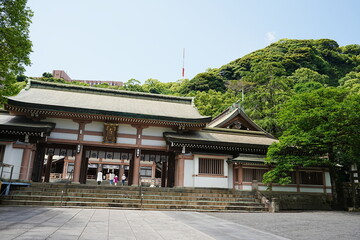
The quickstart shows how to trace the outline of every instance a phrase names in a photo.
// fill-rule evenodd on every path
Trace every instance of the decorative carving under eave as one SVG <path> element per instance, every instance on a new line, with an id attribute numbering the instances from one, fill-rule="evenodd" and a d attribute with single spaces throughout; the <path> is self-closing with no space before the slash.
<path id="1" fill-rule="evenodd" d="M 246 127 L 238 120 L 236 121 L 235 121 L 229 125 L 228 124 L 227 128 L 232 129 L 244 130 L 248 130 L 250 129 Z"/>
<path id="2" fill-rule="evenodd" d="M 106 143 L 116 143 L 117 138 L 118 124 L 108 123 L 104 123 L 104 135 L 103 142 Z"/>

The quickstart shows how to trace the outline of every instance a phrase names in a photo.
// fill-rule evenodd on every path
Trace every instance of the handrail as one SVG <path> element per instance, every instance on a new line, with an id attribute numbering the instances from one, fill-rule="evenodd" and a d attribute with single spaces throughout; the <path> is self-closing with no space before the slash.
<path id="1" fill-rule="evenodd" d="M 11 183 L 13 171 L 14 165 L 4 163 L 0 163 L 1 172 L 0 173 L 0 179 L 3 179 L 3 175 L 2 177 L 4 171 L 4 167 L 8 167 L 11 168 L 10 172 L 6 172 L 9 173 L 10 173 L 9 183 L 10 181 Z"/>
<path id="2" fill-rule="evenodd" d="M 10 175 L 8 181 L 9 184 L 7 186 L 4 190 L 3 192 L 0 192 L 0 196 L 4 195 L 8 195 L 9 193 L 12 180 L 13 171 L 14 167 L 14 165 L 4 163 L 0 163 L 1 170 L 0 175 L 0 182 L 1 182 L 3 178 L 2 174 L 3 176 L 4 171 L 4 167 L 10 167 L 10 172 L 5 171 L 7 172 L 5 173 L 10 173 Z"/>
<path id="3" fill-rule="evenodd" d="M 258 199 L 262 201 L 260 202 L 265 205 L 265 209 L 266 207 L 270 213 L 274 213 L 279 211 L 279 204 L 278 199 L 274 198 L 271 199 L 271 201 L 263 194 L 258 190 L 255 190 L 255 192 L 257 196 Z"/>
<path id="4" fill-rule="evenodd" d="M 258 199 L 261 200 L 261 203 L 264 204 L 267 209 L 269 209 L 271 204 L 270 200 L 265 196 L 258 190 L 256 190 L 256 194 Z"/>
<path id="5" fill-rule="evenodd" d="M 141 177 L 139 173 L 139 180 L 138 178 L 139 184 L 139 190 L 140 204 L 140 208 L 142 211 L 143 199 L 142 186 Z"/>
<path id="6" fill-rule="evenodd" d="M 65 190 L 65 194 L 67 194 L 68 186 L 69 182 L 71 185 L 71 180 L 69 179 L 72 179 L 73 171 L 74 170 L 71 170 L 68 177 L 66 181 L 65 187 L 66 188 L 62 189 L 61 194 L 61 198 L 60 207 L 62 207 L 64 194 L 64 190 Z"/>

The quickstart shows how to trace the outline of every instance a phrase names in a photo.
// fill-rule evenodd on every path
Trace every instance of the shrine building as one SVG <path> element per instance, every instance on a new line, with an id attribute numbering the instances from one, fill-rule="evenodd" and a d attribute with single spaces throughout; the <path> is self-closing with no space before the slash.
<path id="1" fill-rule="evenodd" d="M 200 115 L 195 106 L 193 98 L 134 92 L 52 83 L 30 80 L 28 86 L 16 96 L 8 97 L 8 102 L 0 115 L 0 163 L 13 166 L 12 178 L 23 181 L 44 182 L 60 182 L 68 179 L 83 184 L 95 181 L 98 172 L 102 171 L 105 178 L 111 173 L 121 176 L 126 175 L 128 185 L 150 184 L 160 187 L 190 187 L 225 188 L 243 190 L 251 190 L 252 180 L 258 180 L 260 190 L 264 190 L 268 187 L 261 183 L 263 174 L 273 166 L 265 164 L 265 157 L 269 146 L 278 140 L 259 127 L 236 105 L 231 106 L 214 119 Z M 287 185 L 273 185 L 275 191 L 332 193 L 328 168 L 298 168 L 292 175 L 292 183 Z M 1 173 L 3 178 L 10 173 Z"/>

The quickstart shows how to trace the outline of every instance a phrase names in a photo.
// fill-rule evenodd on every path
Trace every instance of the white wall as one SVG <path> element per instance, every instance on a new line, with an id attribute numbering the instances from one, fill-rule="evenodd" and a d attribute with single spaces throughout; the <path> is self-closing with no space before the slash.
<path id="1" fill-rule="evenodd" d="M 141 143 L 142 145 L 157 146 L 166 146 L 166 142 L 165 141 L 151 140 L 142 139 Z"/>
<path id="2" fill-rule="evenodd" d="M 277 191 L 292 192 L 297 192 L 297 187 L 288 187 L 284 186 L 278 187 L 280 186 L 274 186 L 272 189 L 272 191 Z M 268 189 L 267 188 L 266 186 L 264 190 Z"/>
<path id="3" fill-rule="evenodd" d="M 90 122 L 92 123 L 85 124 L 85 131 L 92 131 L 103 132 L 104 128 L 104 123 L 102 122 Z"/>
<path id="4" fill-rule="evenodd" d="M 124 124 L 119 124 L 118 131 L 118 133 L 125 134 L 135 134 L 136 136 L 137 132 L 137 129 L 131 126 L 132 125 Z"/>
<path id="5" fill-rule="evenodd" d="M 66 129 L 77 130 L 79 129 L 79 124 L 70 119 L 54 118 L 46 118 L 46 119 L 42 121 L 47 122 L 51 122 L 56 123 L 56 128 Z"/>
<path id="6" fill-rule="evenodd" d="M 202 187 L 219 188 L 228 188 L 228 178 L 210 177 L 201 177 L 197 176 L 195 177 L 194 178 L 194 187 Z"/>
<path id="7" fill-rule="evenodd" d="M 174 132 L 171 128 L 157 127 L 148 127 L 150 128 L 146 128 L 142 130 L 142 135 L 149 136 L 156 136 L 163 137 L 163 133 L 166 132 Z"/>
<path id="8" fill-rule="evenodd" d="M 329 172 L 325 172 L 325 186 L 331 186 L 331 182 L 330 173 Z"/>
<path id="9" fill-rule="evenodd" d="M 117 143 L 128 144 L 136 144 L 136 139 L 128 138 L 117 138 Z"/>
<path id="10" fill-rule="evenodd" d="M 6 146 L 4 156 L 4 163 L 13 165 L 14 166 L 13 170 L 12 179 L 19 179 L 21 164 L 22 163 L 23 149 L 19 149 L 15 148 L 12 147 L 12 144 L 6 144 Z M 3 176 L 4 178 L 8 178 L 10 177 L 10 173 L 9 172 L 7 173 L 3 172 Z M 4 168 L 4 171 L 10 171 L 10 168 Z"/>
<path id="11" fill-rule="evenodd" d="M 224 156 L 213 156 L 205 155 L 207 156 L 198 155 L 194 155 L 194 160 L 185 160 L 184 171 L 184 187 L 204 187 L 227 188 L 232 188 L 232 171 L 232 167 L 228 168 L 228 163 L 226 162 L 227 158 Z M 199 173 L 199 158 L 203 157 L 208 158 L 212 158 L 223 159 L 224 163 L 224 177 L 220 177 L 216 176 L 213 177 L 209 176 L 197 176 Z M 230 177 L 229 176 L 229 172 L 231 172 Z M 229 182 L 229 178 L 231 179 L 231 182 Z"/>
<path id="12" fill-rule="evenodd" d="M 62 133 L 55 132 L 51 132 L 50 136 L 47 138 L 52 139 L 58 139 L 73 140 L 77 140 L 78 134 Z"/>
<path id="13" fill-rule="evenodd" d="M 300 192 L 319 193 L 323 193 L 324 191 L 322 187 L 323 186 L 319 186 L 319 188 L 304 188 L 300 187 Z"/>
<path id="14" fill-rule="evenodd" d="M 83 140 L 86 141 L 102 142 L 103 140 L 103 136 L 86 135 L 85 135 L 84 134 Z"/>

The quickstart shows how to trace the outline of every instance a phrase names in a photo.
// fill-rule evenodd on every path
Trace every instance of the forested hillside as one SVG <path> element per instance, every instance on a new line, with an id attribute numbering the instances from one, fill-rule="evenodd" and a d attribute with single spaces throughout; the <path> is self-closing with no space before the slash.
<path id="1" fill-rule="evenodd" d="M 215 116 L 235 102 L 239 102 L 250 117 L 266 130 L 276 136 L 280 136 L 283 129 L 278 125 L 277 114 L 282 107 L 292 96 L 315 89 L 327 87 L 336 87 L 345 88 L 354 92 L 360 92 L 360 45 L 354 44 L 340 47 L 337 42 L 329 39 L 311 40 L 299 40 L 283 39 L 263 49 L 258 50 L 215 69 L 209 69 L 205 72 L 197 74 L 193 79 L 182 79 L 175 82 L 163 83 L 155 79 L 147 79 L 144 84 L 135 79 L 128 80 L 121 89 L 125 90 L 195 97 L 195 103 L 201 114 Z M 55 79 L 45 73 L 42 79 L 45 81 L 66 82 L 61 79 Z M 114 88 L 105 83 L 96 87 Z M 22 81 L 23 77 L 18 77 L 18 82 Z"/>
<path id="2" fill-rule="evenodd" d="M 282 128 L 277 124 L 276 116 L 283 104 L 290 99 L 293 95 L 325 87 L 338 87 L 350 89 L 359 92 L 360 88 L 360 45 L 355 44 L 340 47 L 336 41 L 327 39 L 313 40 L 300 40 L 282 39 L 275 43 L 233 61 L 217 69 L 208 69 L 205 73 L 200 73 L 190 80 L 186 79 L 168 83 L 162 83 L 154 79 L 149 79 L 142 85 L 134 79 L 130 80 L 125 84 L 124 89 L 148 92 L 196 97 L 195 102 L 200 112 L 204 115 L 215 116 L 234 102 L 239 101 L 249 116 L 265 129 L 276 136 L 281 136 Z M 244 98 L 241 97 L 244 91 Z"/>

